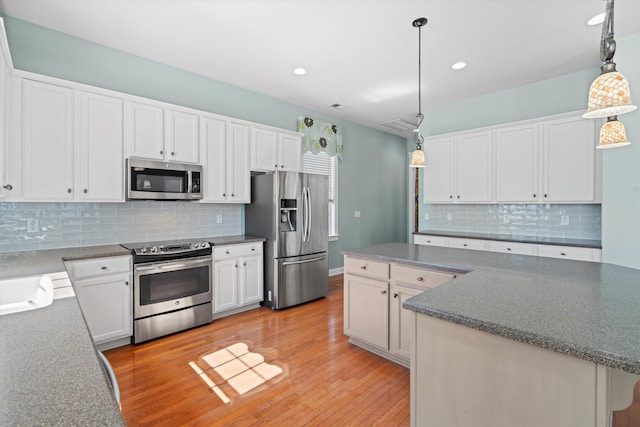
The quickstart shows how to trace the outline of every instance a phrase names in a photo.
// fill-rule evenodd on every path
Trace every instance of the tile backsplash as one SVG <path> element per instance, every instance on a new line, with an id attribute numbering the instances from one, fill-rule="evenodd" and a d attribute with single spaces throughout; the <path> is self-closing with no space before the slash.
<path id="1" fill-rule="evenodd" d="M 437 231 L 453 231 L 460 232 L 502 234 L 508 235 L 601 240 L 601 204 L 497 204 L 495 205 L 424 205 L 421 210 L 420 227 L 420 232 Z M 425 212 L 429 217 L 428 221 L 424 217 Z"/>
<path id="2" fill-rule="evenodd" d="M 242 233 L 242 205 L 210 204 L 187 202 L 130 201 L 123 203 L 22 203 L 4 202 L 0 203 L 0 253 L 17 251 L 101 245 L 119 243 L 235 235 Z M 222 224 L 217 223 L 217 215 L 222 215 Z M 36 231 L 28 230 L 28 222 Z"/>

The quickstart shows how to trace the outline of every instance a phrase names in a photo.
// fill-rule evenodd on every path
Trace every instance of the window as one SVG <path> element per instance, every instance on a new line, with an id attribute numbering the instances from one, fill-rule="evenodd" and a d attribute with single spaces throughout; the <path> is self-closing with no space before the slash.
<path id="1" fill-rule="evenodd" d="M 324 152 L 320 152 L 316 155 L 311 152 L 305 152 L 303 155 L 303 172 L 322 174 L 328 176 L 328 233 L 330 240 L 338 240 L 337 208 L 338 197 L 337 190 L 338 166 L 338 156 L 331 157 Z"/>

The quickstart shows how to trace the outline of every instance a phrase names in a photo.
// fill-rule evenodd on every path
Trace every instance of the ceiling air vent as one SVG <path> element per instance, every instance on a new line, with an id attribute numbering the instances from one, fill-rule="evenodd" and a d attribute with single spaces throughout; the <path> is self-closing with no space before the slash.
<path id="1" fill-rule="evenodd" d="M 344 108 L 344 106 L 340 104 L 336 103 L 329 106 L 331 107 L 339 110 L 343 110 Z"/>
<path id="2" fill-rule="evenodd" d="M 397 131 L 412 131 L 416 128 L 416 124 L 407 121 L 402 119 L 393 120 L 381 123 L 381 125 L 388 127 Z"/>

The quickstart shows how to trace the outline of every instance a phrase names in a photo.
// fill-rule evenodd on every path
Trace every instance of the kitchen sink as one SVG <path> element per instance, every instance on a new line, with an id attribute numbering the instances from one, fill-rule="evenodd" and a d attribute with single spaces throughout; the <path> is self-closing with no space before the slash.
<path id="1" fill-rule="evenodd" d="M 0 280 L 0 315 L 8 314 L 31 310 L 45 307 L 51 304 L 53 299 L 53 285 L 51 279 L 46 276 L 41 275 L 37 276 L 32 276 Z"/>

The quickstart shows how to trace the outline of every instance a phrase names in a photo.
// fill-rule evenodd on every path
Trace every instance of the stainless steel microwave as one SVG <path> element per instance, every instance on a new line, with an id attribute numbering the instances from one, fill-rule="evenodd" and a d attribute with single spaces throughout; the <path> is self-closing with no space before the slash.
<path id="1" fill-rule="evenodd" d="M 191 164 L 160 161 L 136 158 L 127 158 L 126 163 L 126 170 L 127 200 L 197 200 L 202 198 L 201 182 L 202 178 L 202 166 Z"/>

